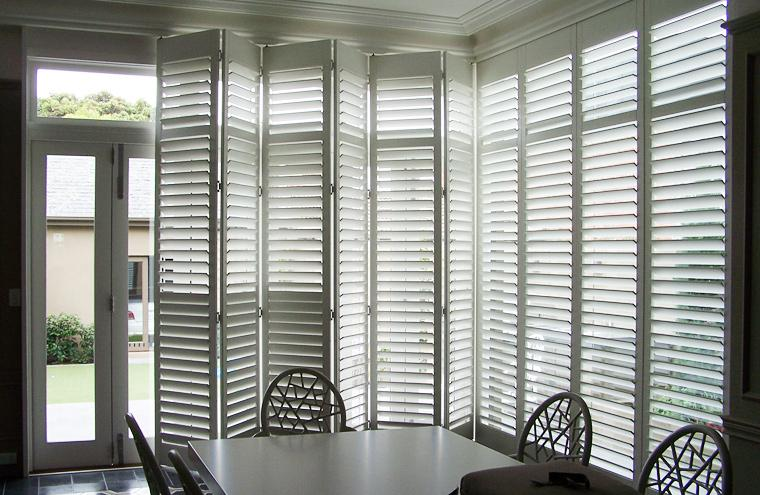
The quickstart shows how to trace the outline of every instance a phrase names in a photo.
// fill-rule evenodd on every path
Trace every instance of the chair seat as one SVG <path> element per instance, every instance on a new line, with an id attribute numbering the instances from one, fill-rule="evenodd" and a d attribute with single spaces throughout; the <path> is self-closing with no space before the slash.
<path id="1" fill-rule="evenodd" d="M 165 473 L 170 482 L 170 489 L 173 495 L 179 495 L 183 493 L 180 480 L 179 475 L 173 466 L 165 465 L 161 465 L 161 468 Z M 197 471 L 191 471 L 194 479 L 205 493 L 211 493 L 211 490 L 209 489 L 200 475 Z"/>

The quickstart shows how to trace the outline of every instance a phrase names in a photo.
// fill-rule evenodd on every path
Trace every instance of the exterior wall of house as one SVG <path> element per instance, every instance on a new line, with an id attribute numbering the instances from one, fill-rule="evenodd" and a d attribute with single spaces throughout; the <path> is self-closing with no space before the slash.
<path id="1" fill-rule="evenodd" d="M 46 262 L 47 276 L 47 298 L 46 302 L 47 314 L 69 313 L 79 316 L 84 324 L 89 326 L 93 321 L 94 273 L 93 255 L 94 241 L 92 225 L 57 225 L 53 223 L 48 225 Z M 128 256 L 152 256 L 152 245 L 150 228 L 132 226 L 129 230 L 129 239 Z"/>

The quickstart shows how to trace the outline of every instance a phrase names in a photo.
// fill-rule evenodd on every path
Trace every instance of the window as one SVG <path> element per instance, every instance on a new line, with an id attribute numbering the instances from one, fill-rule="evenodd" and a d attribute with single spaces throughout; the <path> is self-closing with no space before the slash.
<path id="1" fill-rule="evenodd" d="M 652 449 L 670 432 L 687 422 L 719 423 L 722 403 L 725 219 L 725 32 L 720 26 L 726 15 L 725 1 L 682 13 L 655 1 L 644 5 L 646 25 L 637 25 L 636 5 L 631 2 L 479 64 L 479 274 L 480 281 L 478 329 L 480 354 L 477 438 L 497 446 L 504 432 L 519 436 L 523 423 L 541 400 L 560 390 L 578 391 L 589 403 L 594 423 L 593 463 L 632 479 Z"/>

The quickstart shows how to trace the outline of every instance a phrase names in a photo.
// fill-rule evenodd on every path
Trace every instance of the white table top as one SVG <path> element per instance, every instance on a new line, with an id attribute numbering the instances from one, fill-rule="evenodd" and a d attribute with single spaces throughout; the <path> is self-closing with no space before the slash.
<path id="1" fill-rule="evenodd" d="M 376 494 L 399 495 L 446 495 L 456 490 L 463 475 L 473 471 L 521 464 L 515 460 L 440 427 L 417 427 L 405 429 L 203 441 L 189 441 L 189 456 L 214 493 L 228 495 L 369 495 Z"/>

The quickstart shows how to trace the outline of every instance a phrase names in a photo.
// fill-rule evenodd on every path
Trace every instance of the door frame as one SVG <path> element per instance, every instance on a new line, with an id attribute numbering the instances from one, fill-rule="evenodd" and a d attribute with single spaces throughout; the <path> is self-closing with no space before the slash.
<path id="1" fill-rule="evenodd" d="M 46 294 L 46 244 L 47 230 L 46 171 L 47 155 L 94 156 L 95 161 L 94 274 L 93 302 L 95 333 L 94 363 L 109 363 L 112 343 L 110 330 L 111 322 L 111 215 L 112 149 L 108 144 L 66 142 L 32 141 L 31 146 L 31 216 L 30 220 L 31 248 L 31 347 L 30 351 L 32 387 L 31 408 L 31 429 L 33 446 L 32 461 L 34 470 L 54 469 L 63 464 L 79 467 L 103 465 L 102 460 L 111 458 L 110 407 L 105 407 L 110 401 L 111 378 L 112 370 L 110 366 L 104 366 L 95 373 L 95 441 L 47 442 L 47 429 Z"/>

